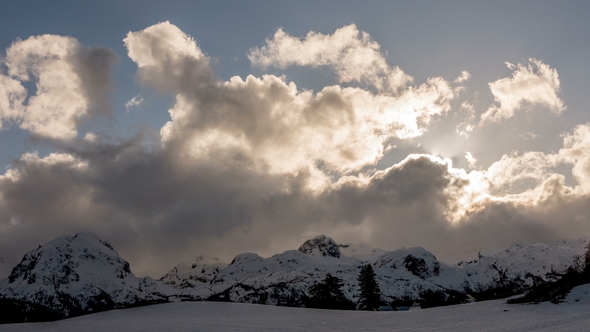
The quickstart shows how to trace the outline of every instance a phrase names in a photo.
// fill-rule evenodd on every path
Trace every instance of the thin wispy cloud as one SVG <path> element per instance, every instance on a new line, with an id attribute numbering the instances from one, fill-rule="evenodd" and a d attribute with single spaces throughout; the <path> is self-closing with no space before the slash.
<path id="1" fill-rule="evenodd" d="M 125 103 L 125 107 L 127 111 L 127 113 L 129 113 L 131 109 L 139 107 L 145 100 L 141 95 L 137 95 L 129 100 Z"/>

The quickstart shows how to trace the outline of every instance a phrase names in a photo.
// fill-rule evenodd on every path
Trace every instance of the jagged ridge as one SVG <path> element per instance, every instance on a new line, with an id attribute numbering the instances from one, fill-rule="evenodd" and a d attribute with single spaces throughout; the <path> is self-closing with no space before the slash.
<path id="1" fill-rule="evenodd" d="M 517 243 L 496 255 L 480 257 L 473 261 L 450 265 L 441 262 L 431 253 L 420 247 L 387 251 L 372 248 L 365 244 L 338 244 L 331 238 L 321 235 L 304 242 L 297 250 L 290 250 L 265 259 L 254 253 L 240 254 L 228 265 L 216 259 L 199 256 L 195 260 L 179 264 L 158 281 L 151 278 L 137 278 L 132 273 L 129 264 L 118 255 L 111 245 L 92 234 L 82 233 L 72 236 L 65 236 L 50 241 L 27 253 L 8 277 L 0 282 L 0 309 L 18 313 L 10 316 L 16 319 L 39 320 L 56 319 L 104 310 L 166 301 L 171 299 L 210 300 L 293 306 L 304 306 L 310 285 L 321 281 L 328 273 L 342 279 L 344 295 L 355 303 L 358 290 L 357 278 L 360 267 L 368 263 L 373 265 L 384 300 L 388 302 L 400 299 L 418 299 L 424 294 L 437 291 L 466 292 L 483 292 L 491 287 L 496 289 L 505 288 L 511 291 L 517 287 L 526 287 L 554 278 L 568 269 L 575 256 L 584 254 L 589 238 L 557 242 L 551 245 L 536 243 L 529 245 Z"/>
<path id="2" fill-rule="evenodd" d="M 478 260 L 451 265 L 438 261 L 434 255 L 423 248 L 419 247 L 389 251 L 374 249 L 367 245 L 338 244 L 332 239 L 322 234 L 303 243 L 298 250 L 292 250 L 267 258 L 251 253 L 240 254 L 225 268 L 216 273 L 207 286 L 200 289 L 199 299 L 282 305 L 303 305 L 308 293 L 309 286 L 320 281 L 329 273 L 342 279 L 344 292 L 348 299 L 355 301 L 358 292 L 357 277 L 361 264 L 368 263 L 373 265 L 385 302 L 403 298 L 419 299 L 425 291 L 448 291 L 481 293 L 490 290 L 503 288 L 512 291 L 548 280 L 550 272 L 563 272 L 571 265 L 573 257 L 584 252 L 585 240 L 550 245 L 535 243 L 530 245 L 516 244 L 504 251 L 492 256 L 482 256 Z"/>

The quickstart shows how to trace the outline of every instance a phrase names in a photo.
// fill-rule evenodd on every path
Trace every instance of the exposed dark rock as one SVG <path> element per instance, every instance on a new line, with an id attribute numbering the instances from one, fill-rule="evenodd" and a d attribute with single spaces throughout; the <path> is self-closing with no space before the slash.
<path id="1" fill-rule="evenodd" d="M 330 257 L 341 258 L 341 253 L 339 247 L 332 239 L 324 235 L 320 235 L 308 240 L 302 244 L 298 250 L 306 254 L 314 254 L 319 253 L 325 257 Z"/>

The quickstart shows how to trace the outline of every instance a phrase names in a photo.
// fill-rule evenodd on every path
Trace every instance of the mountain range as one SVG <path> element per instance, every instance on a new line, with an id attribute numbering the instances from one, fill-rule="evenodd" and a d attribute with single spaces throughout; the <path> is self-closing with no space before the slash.
<path id="1" fill-rule="evenodd" d="M 548 244 L 537 243 L 529 244 L 516 243 L 499 253 L 452 265 L 439 261 L 433 254 L 421 247 L 406 248 L 390 251 L 370 247 L 366 244 L 339 244 L 329 237 L 321 235 L 307 241 L 296 250 L 291 250 L 266 258 L 253 253 L 239 254 L 228 264 L 211 257 L 199 256 L 191 261 L 180 263 L 158 280 L 149 277 L 139 278 L 132 273 L 128 262 L 121 258 L 109 243 L 90 233 L 80 233 L 73 236 L 63 236 L 50 241 L 27 253 L 6 279 L 0 281 L 0 310 L 10 314 L 2 322 L 30 321 L 60 319 L 100 311 L 172 301 L 193 300 L 225 301 L 286 306 L 305 306 L 309 287 L 323 280 L 328 273 L 341 279 L 345 296 L 356 303 L 358 290 L 358 274 L 362 265 L 372 264 L 383 300 L 388 303 L 401 299 L 418 300 L 428 292 L 456 292 L 489 298 L 490 294 L 508 295 L 536 284 L 557 279 L 585 253 L 590 237 L 559 241 Z"/>

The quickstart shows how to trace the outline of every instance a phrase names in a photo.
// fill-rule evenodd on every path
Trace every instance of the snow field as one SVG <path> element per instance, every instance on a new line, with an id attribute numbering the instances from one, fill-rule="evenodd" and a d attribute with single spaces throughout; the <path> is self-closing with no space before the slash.
<path id="1" fill-rule="evenodd" d="M 587 331 L 590 326 L 590 285 L 584 285 L 575 288 L 567 298 L 567 302 L 558 305 L 547 303 L 524 305 L 507 305 L 505 300 L 499 300 L 421 310 L 415 309 L 405 312 L 367 312 L 326 310 L 282 307 L 237 303 L 205 302 L 192 302 L 170 303 L 137 308 L 110 311 L 54 322 L 0 325 L 0 331 L 85 331 L 89 332 L 98 331 Z"/>

